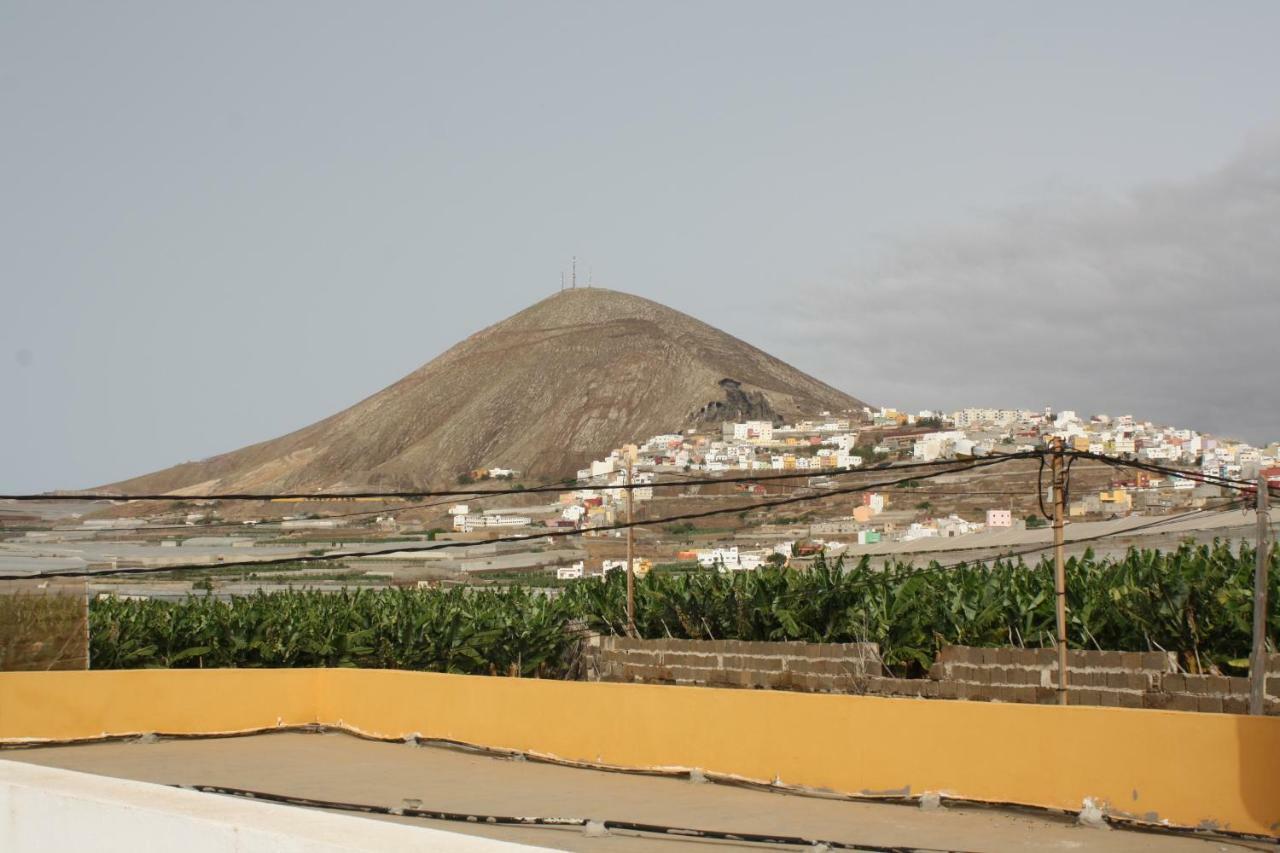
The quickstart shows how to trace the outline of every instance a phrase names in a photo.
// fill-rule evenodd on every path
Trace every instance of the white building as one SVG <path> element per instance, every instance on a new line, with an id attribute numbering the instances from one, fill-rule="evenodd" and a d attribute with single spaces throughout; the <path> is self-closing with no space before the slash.
<path id="1" fill-rule="evenodd" d="M 901 541 L 908 542 L 924 538 L 930 538 L 937 537 L 939 534 L 937 527 L 931 524 L 924 524 L 917 522 L 913 522 L 901 536 Z"/>
<path id="2" fill-rule="evenodd" d="M 578 579 L 583 577 L 584 573 L 584 561 L 579 561 L 569 566 L 556 567 L 556 576 L 558 580 Z"/>
<path id="3" fill-rule="evenodd" d="M 936 521 L 938 535 L 945 538 L 950 537 L 964 536 L 979 531 L 983 528 L 983 524 L 967 521 L 955 514 L 951 514 L 947 517 Z"/>
<path id="4" fill-rule="evenodd" d="M 854 454 L 841 450 L 835 454 L 835 465 L 839 468 L 853 468 L 860 467 L 864 461 L 860 455 Z"/>
<path id="5" fill-rule="evenodd" d="M 531 525 L 532 521 L 531 517 L 510 515 L 497 513 L 493 514 L 466 514 L 454 516 L 454 530 L 462 532 L 470 532 L 476 529 L 489 528 L 504 528 L 527 527 Z"/>
<path id="6" fill-rule="evenodd" d="M 696 555 L 699 565 L 704 568 L 721 567 L 727 570 L 738 570 L 740 566 L 739 551 L 737 545 L 725 548 L 718 548 L 698 550 Z"/>
<path id="7" fill-rule="evenodd" d="M 949 431 L 929 433 L 922 436 L 913 444 L 913 457 L 918 461 L 930 462 L 940 458 L 950 458 L 954 455 L 956 442 L 966 440 L 966 434 L 960 430 Z"/>

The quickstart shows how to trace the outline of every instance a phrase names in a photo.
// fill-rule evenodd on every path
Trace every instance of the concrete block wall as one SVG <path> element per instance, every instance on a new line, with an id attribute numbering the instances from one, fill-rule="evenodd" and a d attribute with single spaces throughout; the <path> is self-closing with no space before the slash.
<path id="1" fill-rule="evenodd" d="M 957 698 L 1047 703 L 1056 701 L 1057 659 L 1055 649 L 991 648 L 949 646 L 941 649 L 929 673 L 930 680 L 955 684 Z M 1090 651 L 1071 650 L 1068 654 L 1068 677 L 1071 700 L 1076 704 L 1140 708 L 1149 707 L 1143 699 L 1147 694 L 1159 690 L 1161 677 L 1176 670 L 1176 657 L 1165 653 Z"/>
<path id="2" fill-rule="evenodd" d="M 1047 704 L 1056 702 L 1057 661 L 1054 649 L 994 648 L 948 646 L 941 649 L 926 678 L 895 678 L 884 673 L 877 644 L 835 644 L 728 641 L 642 640 L 619 637 L 598 637 L 588 651 L 592 680 L 782 689 L 911 697 Z M 1070 702 L 1079 705 L 1238 713 L 1248 712 L 1248 678 L 1182 674 L 1172 653 L 1071 650 L 1068 654 Z M 1280 656 L 1269 655 L 1267 713 L 1280 715 Z"/>
<path id="3" fill-rule="evenodd" d="M 792 642 L 702 641 L 665 639 L 645 640 L 609 636 L 599 638 L 595 662 L 596 676 L 602 680 L 617 681 L 848 692 L 864 692 L 867 678 L 882 676 L 877 645 L 855 643 L 835 644 Z"/>
<path id="4" fill-rule="evenodd" d="M 1248 677 L 1180 674 L 1169 674 L 1163 679 L 1162 694 L 1166 701 L 1162 704 L 1148 706 L 1166 708 L 1172 710 L 1192 710 L 1212 712 L 1247 713 L 1250 689 Z M 1280 716 L 1280 654 L 1268 655 L 1265 714 Z"/>
<path id="5" fill-rule="evenodd" d="M 1247 677 L 1180 674 L 1176 654 L 1161 652 L 1124 652 L 1073 650 L 1068 652 L 1068 685 L 1071 704 L 1235 713 L 1247 713 L 1249 685 Z M 1055 649 L 988 648 L 949 646 L 941 649 L 928 677 L 939 684 L 939 697 L 955 688 L 955 698 L 1046 703 L 1056 702 L 1057 662 Z M 1280 654 L 1268 656 L 1267 714 L 1280 714 Z"/>

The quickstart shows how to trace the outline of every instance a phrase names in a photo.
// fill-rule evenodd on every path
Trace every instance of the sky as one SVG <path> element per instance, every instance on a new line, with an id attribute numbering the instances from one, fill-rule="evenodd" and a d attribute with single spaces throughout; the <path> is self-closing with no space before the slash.
<path id="1" fill-rule="evenodd" d="M 712 323 L 869 402 L 911 409 L 1030 405 L 1124 414 L 1261 441 L 1280 439 L 1280 25 L 1280 3 L 1251 3 L 597 3 L 86 3 L 0 2 L 0 493 L 94 486 L 267 439 L 311 423 L 377 391 L 472 333 L 556 291 L 572 256 L 598 285 L 643 295 Z"/>

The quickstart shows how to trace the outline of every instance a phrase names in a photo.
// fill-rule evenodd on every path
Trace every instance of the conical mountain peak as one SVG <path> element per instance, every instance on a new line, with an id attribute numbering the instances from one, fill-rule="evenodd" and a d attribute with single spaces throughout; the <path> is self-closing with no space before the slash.
<path id="1" fill-rule="evenodd" d="M 530 480 L 563 478 L 615 447 L 656 434 L 743 417 L 785 418 L 861 407 L 862 403 L 708 324 L 653 301 L 626 293 L 593 287 L 563 290 L 473 335 L 388 388 L 327 419 L 280 438 L 117 484 L 122 493 L 179 490 L 195 494 L 230 490 L 289 491 L 370 487 L 408 489 L 444 486 L 472 468 L 498 466 L 520 470 Z"/>

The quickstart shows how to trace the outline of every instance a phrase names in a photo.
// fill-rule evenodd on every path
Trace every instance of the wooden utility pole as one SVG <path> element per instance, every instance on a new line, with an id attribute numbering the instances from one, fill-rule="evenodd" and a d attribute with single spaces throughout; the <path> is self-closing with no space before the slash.
<path id="1" fill-rule="evenodd" d="M 634 598 L 635 584 L 633 551 L 634 546 L 633 507 L 634 485 L 634 458 L 628 461 L 627 475 L 626 510 L 627 515 L 626 542 L 626 599 L 627 630 L 630 637 L 637 637 L 635 622 L 635 602 Z"/>
<path id="2" fill-rule="evenodd" d="M 1255 580 L 1254 593 L 1252 650 L 1250 664 L 1250 699 L 1249 714 L 1254 715 L 1263 715 L 1265 706 L 1266 662 L 1266 627 L 1270 547 L 1269 538 L 1269 485 L 1266 476 L 1260 473 L 1258 477 L 1256 504 L 1257 514 Z"/>
<path id="3" fill-rule="evenodd" d="M 1068 705 L 1067 634 L 1066 607 L 1066 581 L 1064 535 L 1066 489 L 1063 462 L 1063 438 L 1054 438 L 1053 443 L 1052 466 L 1052 480 L 1054 513 L 1053 532 L 1055 562 L 1054 577 L 1056 610 L 1058 674 L 1057 696 L 1059 705 Z"/>

